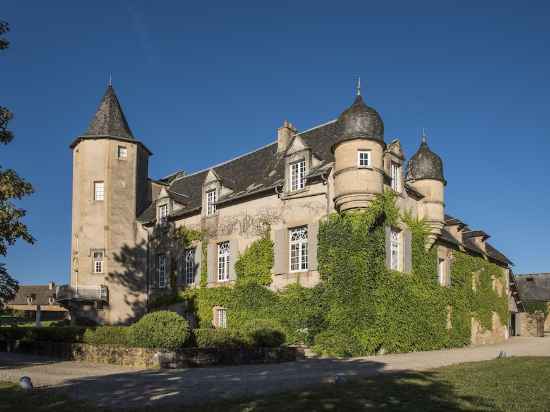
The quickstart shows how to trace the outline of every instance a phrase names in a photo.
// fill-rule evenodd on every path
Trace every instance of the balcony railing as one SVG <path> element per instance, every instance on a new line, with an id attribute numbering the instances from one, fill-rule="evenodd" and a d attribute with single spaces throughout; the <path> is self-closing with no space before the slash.
<path id="1" fill-rule="evenodd" d="M 97 301 L 108 302 L 108 289 L 106 285 L 88 286 L 90 285 L 74 287 L 70 285 L 57 286 L 56 293 L 56 301 L 63 301 L 73 300 L 82 301 Z"/>

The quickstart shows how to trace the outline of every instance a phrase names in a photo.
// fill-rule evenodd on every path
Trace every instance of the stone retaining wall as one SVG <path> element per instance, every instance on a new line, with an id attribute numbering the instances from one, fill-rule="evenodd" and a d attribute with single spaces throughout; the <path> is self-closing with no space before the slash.
<path id="1" fill-rule="evenodd" d="M 139 348 L 131 348 L 115 345 L 93 345 L 81 343 L 41 342 L 9 341 L 0 341 L 0 351 L 15 352 L 60 358 L 60 359 L 112 364 L 116 365 L 141 368 L 176 368 L 199 367 L 218 365 L 230 365 L 264 363 L 276 363 L 296 360 L 299 355 L 298 349 L 293 347 L 242 349 L 187 348 L 172 352 L 163 352 L 155 349 Z"/>

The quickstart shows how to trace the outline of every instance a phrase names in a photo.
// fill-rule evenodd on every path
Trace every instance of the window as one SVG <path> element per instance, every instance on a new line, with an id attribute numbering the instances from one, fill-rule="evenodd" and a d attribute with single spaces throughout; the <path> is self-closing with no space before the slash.
<path id="1" fill-rule="evenodd" d="M 230 246 L 228 241 L 226 241 L 218 244 L 218 281 L 229 281 L 229 273 L 230 251 Z"/>
<path id="2" fill-rule="evenodd" d="M 104 199 L 104 182 L 102 181 L 98 181 L 94 182 L 94 200 L 97 201 L 103 201 Z"/>
<path id="3" fill-rule="evenodd" d="M 167 267 L 166 266 L 166 255 L 160 253 L 157 257 L 157 261 L 158 281 L 158 287 L 160 288 L 164 288 L 167 286 L 166 271 Z"/>
<path id="4" fill-rule="evenodd" d="M 102 251 L 93 251 L 93 272 L 97 274 L 99 274 L 104 272 L 104 252 Z"/>
<path id="5" fill-rule="evenodd" d="M 159 222 L 162 223 L 166 223 L 168 215 L 168 205 L 166 204 L 164 204 L 159 206 Z"/>
<path id="6" fill-rule="evenodd" d="M 370 165 L 370 151 L 363 150 L 359 150 L 358 153 L 358 167 L 369 167 Z"/>
<path id="7" fill-rule="evenodd" d="M 308 233 L 307 226 L 301 226 L 303 227 L 294 228 L 289 230 L 290 260 L 290 272 L 308 270 Z"/>
<path id="8" fill-rule="evenodd" d="M 126 160 L 127 158 L 127 148 L 124 146 L 118 146 L 118 152 L 117 150 L 118 159 L 121 160 Z"/>
<path id="9" fill-rule="evenodd" d="M 443 258 L 438 258 L 438 265 L 437 269 L 438 277 L 439 284 L 442 286 L 450 286 L 450 278 L 447 274 L 447 269 L 446 260 Z"/>
<path id="10" fill-rule="evenodd" d="M 401 270 L 401 233 L 395 229 L 391 229 L 390 238 L 390 269 L 395 270 Z"/>
<path id="11" fill-rule="evenodd" d="M 401 181 L 401 172 L 399 163 L 391 162 L 390 170 L 391 176 L 391 186 L 394 191 L 398 192 L 400 191 Z"/>
<path id="12" fill-rule="evenodd" d="M 217 192 L 214 188 L 214 190 L 210 190 L 206 193 L 207 195 L 207 215 L 212 215 L 216 213 Z"/>
<path id="13" fill-rule="evenodd" d="M 225 308 L 216 308 L 215 311 L 215 325 L 220 328 L 227 328 L 227 313 Z"/>
<path id="14" fill-rule="evenodd" d="M 183 258 L 183 274 L 184 282 L 189 285 L 194 283 L 195 279 L 195 248 L 185 250 Z"/>
<path id="15" fill-rule="evenodd" d="M 290 191 L 294 191 L 302 189 L 305 187 L 305 171 L 306 165 L 305 160 L 301 160 L 290 165 Z"/>

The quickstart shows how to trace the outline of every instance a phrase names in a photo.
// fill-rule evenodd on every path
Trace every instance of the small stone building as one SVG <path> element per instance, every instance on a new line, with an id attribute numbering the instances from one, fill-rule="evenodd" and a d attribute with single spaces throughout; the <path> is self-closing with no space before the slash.
<path id="1" fill-rule="evenodd" d="M 541 322 L 543 325 L 543 331 L 550 331 L 550 316 L 544 316 L 544 308 L 547 314 L 550 307 L 550 273 L 532 273 L 530 274 L 519 274 L 515 276 L 515 282 L 517 285 L 519 297 L 523 311 L 517 315 L 516 326 L 519 335 L 526 336 L 541 336 Z M 542 312 L 538 314 L 530 313 L 535 310 Z"/>
<path id="2" fill-rule="evenodd" d="M 272 143 L 237 157 L 192 173 L 180 170 L 160 179 L 149 178 L 148 163 L 152 152 L 131 131 L 113 87 L 109 85 L 88 130 L 73 141 L 73 193 L 70 284 L 60 289 L 59 299 L 76 312 L 110 324 L 130 322 L 144 312 L 151 296 L 164 293 L 172 288 L 198 287 L 204 262 L 208 287 L 234 284 L 236 277 L 234 265 L 240 254 L 268 229 L 275 246 L 271 288 L 277 290 L 295 282 L 310 288 L 320 281 L 317 265 L 317 235 L 320 221 L 331 213 L 357 210 L 367 207 L 376 196 L 388 190 L 396 192 L 398 208 L 425 220 L 430 229 L 427 247 L 436 247 L 438 255 L 437 271 L 442 287 L 450 284 L 450 262 L 455 251 L 462 251 L 494 262 L 508 275 L 511 262 L 488 241 L 490 236 L 484 231 L 471 228 L 459 219 L 446 214 L 445 193 L 447 184 L 442 159 L 430 149 L 426 135 L 422 136 L 418 149 L 408 161 L 398 139 L 385 139 L 383 117 L 372 107 L 367 105 L 359 91 L 352 104 L 333 120 L 324 121 L 301 132 L 287 120 L 274 132 L 275 138 Z M 392 227 L 387 229 L 386 258 L 389 269 L 411 272 L 411 234 L 406 227 Z M 185 250 L 172 242 L 167 234 L 183 226 L 201 231 L 205 236 Z M 500 338 L 507 336 L 508 319 L 498 319 Z M 508 283 L 494 285 L 501 294 L 508 294 Z M 185 159 L 184 143 L 179 149 Z M 224 320 L 222 307 L 218 318 Z"/>
<path id="3" fill-rule="evenodd" d="M 13 310 L 24 312 L 25 319 L 35 321 L 38 326 L 42 320 L 63 320 L 67 315 L 67 309 L 57 303 L 56 298 L 56 286 L 52 281 L 47 285 L 27 285 L 19 286 L 18 292 L 14 298 L 6 303 L 6 308 Z"/>

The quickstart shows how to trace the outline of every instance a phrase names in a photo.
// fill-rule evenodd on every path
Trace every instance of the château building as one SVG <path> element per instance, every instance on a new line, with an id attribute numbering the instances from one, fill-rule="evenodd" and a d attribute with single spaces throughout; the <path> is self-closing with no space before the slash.
<path id="1" fill-rule="evenodd" d="M 274 244 L 273 290 L 297 282 L 310 288 L 320 281 L 317 262 L 317 237 L 320 221 L 332 212 L 345 212 L 367 207 L 375 196 L 389 190 L 396 192 L 398 208 L 425 220 L 431 229 L 426 247 L 437 248 L 439 283 L 450 285 L 450 262 L 453 252 L 458 250 L 482 257 L 499 265 L 508 275 L 511 261 L 488 242 L 489 235 L 483 231 L 470 229 L 466 223 L 445 213 L 445 191 L 447 186 L 442 159 L 430 149 L 426 136 L 422 136 L 418 150 L 407 162 L 399 140 L 385 141 L 383 120 L 377 111 L 366 104 L 359 90 L 353 103 L 335 119 L 300 132 L 286 120 L 278 130 L 276 141 L 238 157 L 193 173 L 178 171 L 161 179 L 149 178 L 148 167 L 151 151 L 131 131 L 113 87 L 109 85 L 89 128 L 70 145 L 73 152 L 72 220 L 70 285 L 59 289 L 58 297 L 77 315 L 91 317 L 103 323 L 114 324 L 128 322 L 142 314 L 150 297 L 174 287 L 195 287 L 199 285 L 203 262 L 207 263 L 207 287 L 232 284 L 236 277 L 234 265 L 240 254 L 268 228 Z M 411 272 L 411 235 L 405 226 L 387 229 L 386 259 L 389 269 Z M 207 233 L 204 240 L 184 249 L 166 234 L 182 226 Z M 499 294 L 508 293 L 508 284 L 498 284 Z M 497 334 L 507 335 L 506 319 Z M 224 313 L 216 317 L 223 323 Z"/>

